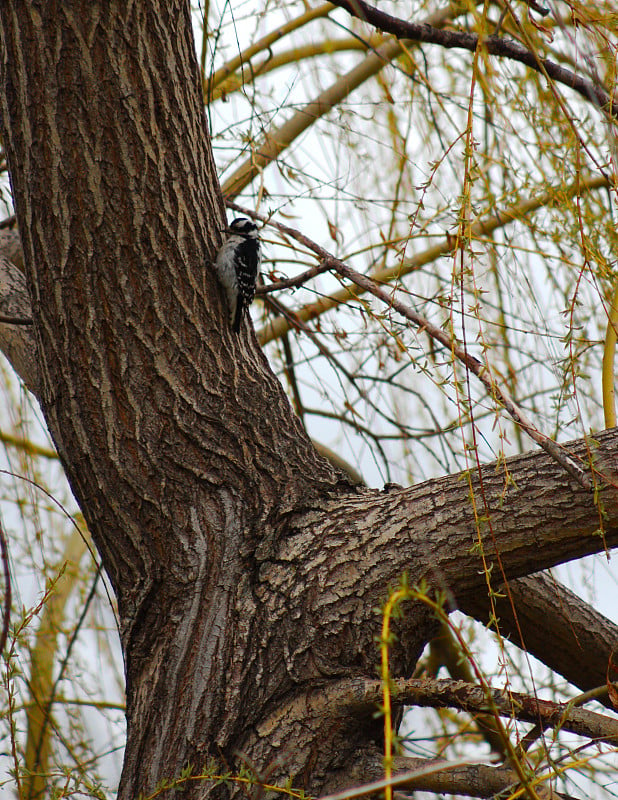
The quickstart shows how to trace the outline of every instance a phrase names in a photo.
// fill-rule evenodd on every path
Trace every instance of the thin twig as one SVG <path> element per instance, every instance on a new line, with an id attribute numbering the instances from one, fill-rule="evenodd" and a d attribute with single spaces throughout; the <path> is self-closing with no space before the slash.
<path id="1" fill-rule="evenodd" d="M 332 364 L 335 374 L 342 374 L 365 402 L 382 418 L 390 424 L 399 427 L 396 421 L 392 419 L 370 400 L 367 395 L 358 384 L 356 378 L 326 346 L 306 322 L 300 319 L 289 309 L 274 298 L 268 297 L 267 302 L 287 318 L 295 329 L 302 331 L 315 346 L 323 357 Z M 385 467 L 390 476 L 389 462 L 383 448 L 378 439 L 374 437 L 374 443 L 383 461 Z M 359 433 L 363 434 L 358 428 Z"/>
<path id="2" fill-rule="evenodd" d="M 60 683 L 64 678 L 65 673 L 71 654 L 73 648 L 95 595 L 97 584 L 102 572 L 102 565 L 100 562 L 97 566 L 92 584 L 76 625 L 73 630 L 70 638 L 56 678 L 51 689 L 49 696 L 42 710 L 43 720 L 36 747 L 33 765 L 35 768 L 40 766 L 41 750 L 44 743 L 47 727 L 51 722 L 51 714 L 52 708 L 57 698 L 57 689 Z"/>
<path id="3" fill-rule="evenodd" d="M 329 264 L 318 263 L 315 267 L 310 268 L 299 275 L 293 278 L 279 280 L 266 285 L 258 286 L 256 292 L 257 295 L 264 295 L 290 288 L 297 288 L 303 285 L 313 278 L 330 270 Z"/>
<path id="4" fill-rule="evenodd" d="M 332 264 L 338 273 L 366 290 L 399 313 L 436 341 L 443 345 L 483 383 L 490 395 L 502 405 L 516 423 L 538 444 L 552 457 L 586 490 L 592 490 L 592 483 L 583 470 L 566 452 L 559 444 L 538 430 L 522 409 L 509 394 L 508 390 L 497 383 L 487 366 L 470 354 L 462 344 L 417 312 L 377 286 L 371 279 L 357 272 L 342 262 Z"/>
<path id="5" fill-rule="evenodd" d="M 545 6 L 543 6 L 533 0 L 523 0 L 531 9 L 539 14 L 544 17 L 550 13 L 548 8 Z"/>
<path id="6" fill-rule="evenodd" d="M 11 580 L 7 541 L 2 523 L 0 520 L 0 550 L 4 575 L 5 594 L 4 599 L 2 631 L 0 637 L 0 656 L 3 652 L 8 638 L 10 622 L 11 602 L 12 595 L 11 590 Z"/>

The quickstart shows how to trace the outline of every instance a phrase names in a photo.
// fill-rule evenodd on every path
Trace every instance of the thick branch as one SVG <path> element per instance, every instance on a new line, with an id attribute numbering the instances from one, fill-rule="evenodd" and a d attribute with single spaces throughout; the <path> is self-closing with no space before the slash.
<path id="1" fill-rule="evenodd" d="M 608 660 L 613 648 L 618 645 L 618 626 L 591 607 L 575 594 L 546 574 L 537 574 L 509 581 L 507 592 L 503 589 L 492 599 L 501 635 L 531 653 L 584 692 L 605 684 Z M 492 613 L 490 602 L 486 593 L 479 592 L 467 595 L 461 599 L 461 610 L 485 623 L 489 621 Z"/>
<path id="2" fill-rule="evenodd" d="M 471 596 L 489 592 L 489 582 L 495 591 L 507 579 L 517 578 L 618 544 L 618 513 L 614 488 L 605 490 L 605 539 L 597 535 L 601 516 L 592 493 L 585 491 L 548 456 L 537 451 L 482 468 L 482 488 L 478 476 L 462 474 L 426 482 L 408 489 L 380 492 L 359 488 L 352 494 L 315 505 L 291 520 L 289 534 L 276 549 L 272 562 L 267 556 L 260 572 L 265 612 L 272 614 L 271 625 L 312 631 L 305 638 L 289 633 L 299 644 L 289 656 L 291 670 L 299 677 L 308 674 L 310 652 L 312 659 L 371 665 L 375 660 L 375 627 L 365 625 L 376 617 L 371 610 L 383 600 L 387 586 L 396 584 L 405 571 L 413 583 L 425 577 L 433 587 L 446 590 L 462 604 Z M 618 431 L 614 429 L 598 436 L 598 447 L 583 439 L 564 446 L 570 456 L 584 465 L 592 453 L 597 467 L 618 462 Z M 409 664 L 428 632 L 416 617 L 402 639 L 408 654 L 402 654 L 402 664 Z M 291 605 L 273 601 L 300 585 L 304 587 L 303 603 Z M 356 599 L 362 586 L 362 609 Z M 476 514 L 469 495 L 474 491 Z"/>
<path id="3" fill-rule="evenodd" d="M 424 760 L 405 757 L 394 758 L 397 779 L 402 782 L 397 785 L 413 789 L 443 794 L 482 798 L 492 798 L 500 796 L 500 792 L 505 792 L 505 796 L 509 796 L 508 787 L 516 788 L 520 783 L 513 770 L 507 767 L 493 767 L 482 764 L 453 765 L 443 759 Z M 551 790 L 548 780 L 543 797 L 558 800 L 566 796 Z M 412 777 L 406 782 L 404 772 L 416 768 L 421 774 Z M 537 791 L 544 791 L 539 786 Z"/>
<path id="4" fill-rule="evenodd" d="M 618 744 L 618 722 L 615 718 L 563 704 L 543 700 L 519 693 L 495 689 L 485 691 L 482 687 L 462 681 L 423 679 L 394 679 L 392 686 L 396 700 L 407 705 L 437 708 L 452 707 L 475 715 L 488 713 L 570 732 L 612 745 Z M 357 728 L 356 740 L 360 740 L 363 727 L 383 701 L 383 685 L 379 680 L 363 678 L 327 682 L 323 686 L 294 696 L 279 705 L 274 713 L 264 717 L 257 729 L 247 737 L 247 746 L 259 749 L 259 742 L 276 732 L 278 739 L 282 744 L 296 739 L 295 732 L 300 725 L 304 730 L 302 747 L 307 753 L 296 752 L 284 755 L 294 767 L 319 746 L 310 733 L 322 726 L 337 732 L 337 737 L 348 737 L 352 729 Z"/>

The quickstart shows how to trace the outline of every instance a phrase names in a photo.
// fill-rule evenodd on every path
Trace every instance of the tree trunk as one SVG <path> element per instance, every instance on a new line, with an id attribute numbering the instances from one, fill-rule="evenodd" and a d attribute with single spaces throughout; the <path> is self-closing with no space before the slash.
<path id="1" fill-rule="evenodd" d="M 39 362 L 31 382 L 118 599 L 127 682 L 128 737 L 120 798 L 152 792 L 161 780 L 177 778 L 187 765 L 199 772 L 212 757 L 222 769 L 238 770 L 242 757 L 315 793 L 380 763 L 374 743 L 380 725 L 369 708 L 353 711 L 327 692 L 331 680 L 375 675 L 379 616 L 375 610 L 404 570 L 462 599 L 487 588 L 480 551 L 502 581 L 601 549 L 595 501 L 544 455 L 528 456 L 508 464 L 514 483 L 491 466 L 472 485 L 488 519 L 479 538 L 467 483 L 458 475 L 402 491 L 380 492 L 354 487 L 314 451 L 247 324 L 238 338 L 231 333 L 211 261 L 221 236 L 224 214 L 200 97 L 188 5 L 184 2 L 68 2 L 40 5 L 6 0 L 2 5 L 2 134 L 8 156 L 25 261 Z M 421 605 L 410 609 L 401 624 L 392 664 L 394 675 L 409 675 L 435 624 Z M 606 542 L 618 541 L 618 516 L 608 493 Z M 186 797 L 206 796 L 212 785 L 198 781 L 187 784 Z M 613 431 L 602 442 L 615 464 L 618 441 Z M 214 787 L 212 794 L 230 798 L 242 790 Z M 586 444 L 573 449 L 587 463 Z"/>

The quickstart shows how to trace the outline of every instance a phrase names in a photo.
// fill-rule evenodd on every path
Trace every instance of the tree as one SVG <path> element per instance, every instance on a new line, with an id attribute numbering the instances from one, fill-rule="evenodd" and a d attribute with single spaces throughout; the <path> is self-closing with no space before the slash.
<path id="1" fill-rule="evenodd" d="M 378 348 L 406 358 L 437 385 L 450 380 L 467 470 L 414 485 L 368 488 L 317 452 L 302 422 L 306 414 L 291 359 L 284 357 L 297 414 L 249 325 L 237 338 L 227 325 L 223 294 L 210 267 L 224 228 L 225 211 L 203 109 L 204 92 L 227 92 L 222 74 L 200 82 L 189 9 L 185 2 L 22 4 L 2 3 L 2 130 L 25 269 L 24 283 L 15 238 L 7 234 L 4 251 L 4 313 L 33 325 L 4 324 L 2 348 L 36 397 L 116 597 L 126 675 L 127 737 L 120 798 L 152 794 L 169 782 L 190 797 L 236 797 L 246 791 L 241 780 L 217 783 L 212 776 L 250 765 L 262 783 L 290 783 L 315 795 L 383 777 L 384 720 L 374 715 L 389 683 L 376 678 L 379 632 L 391 617 L 375 612 L 407 573 L 398 597 L 407 601 L 382 649 L 400 703 L 421 702 L 418 684 L 409 680 L 421 653 L 455 606 L 493 624 L 583 690 L 603 685 L 618 629 L 569 591 L 536 572 L 611 547 L 618 541 L 615 430 L 557 445 L 512 397 L 521 349 L 499 353 L 516 327 L 512 316 L 495 342 L 479 329 L 474 349 L 467 319 L 482 321 L 483 291 L 474 268 L 479 241 L 487 245 L 489 272 L 496 254 L 520 247 L 503 233 L 508 222 L 560 203 L 563 238 L 532 221 L 526 233 L 550 263 L 562 261 L 567 278 L 553 278 L 571 315 L 564 391 L 581 397 L 579 370 L 595 329 L 576 337 L 584 278 L 597 290 L 599 323 L 607 321 L 614 267 L 606 251 L 616 244 L 600 189 L 615 190 L 609 162 L 601 165 L 595 130 L 613 131 L 615 71 L 609 19 L 578 8 L 554 23 L 555 51 L 569 65 L 569 34 L 581 25 L 589 36 L 605 34 L 600 65 L 558 66 L 539 22 L 520 23 L 512 10 L 499 20 L 491 8 L 446 8 L 420 27 L 387 17 L 361 2 L 342 6 L 395 38 L 379 37 L 361 43 L 371 52 L 349 74 L 281 126 L 271 129 L 223 183 L 230 203 L 277 157 L 290 182 L 298 178 L 282 154 L 303 130 L 391 61 L 410 79 L 424 79 L 410 50 L 414 39 L 440 47 L 466 50 L 470 103 L 458 110 L 465 123 L 418 190 L 408 232 L 397 258 L 395 215 L 381 252 L 363 273 L 274 220 L 273 228 L 318 255 L 319 271 L 332 270 L 343 286 L 293 312 L 271 299 L 277 315 L 259 331 L 262 344 L 295 329 L 355 387 L 361 382 L 347 357 L 330 349 L 309 322 L 352 298 L 385 336 Z M 494 95 L 495 55 L 524 65 L 547 139 L 525 152 L 523 136 L 499 164 L 480 158 L 475 140 L 474 91 L 484 94 L 489 139 L 506 123 Z M 408 303 L 403 276 L 443 254 L 450 256 L 452 285 L 435 297 L 445 327 Z M 449 208 L 426 214 L 442 165 L 463 166 L 455 228 L 430 256 L 415 248 L 415 230 L 436 236 Z M 481 465 L 483 423 L 475 418 L 473 376 L 485 387 L 487 415 L 502 436 L 529 434 L 543 449 Z M 522 783 L 529 798 L 542 794 L 503 729 L 497 728 L 509 767 L 475 776 L 482 787 Z M 593 716 L 582 719 L 532 703 L 526 718 L 592 735 Z M 542 173 L 546 191 L 525 203 L 511 162 L 531 159 Z M 482 683 L 483 697 L 432 701 L 488 710 L 498 723 L 501 699 Z M 401 319 L 433 338 L 424 362 L 406 336 Z M 513 92 L 509 98 L 513 129 L 532 101 Z M 420 762 L 402 755 L 386 770 L 428 772 Z M 579 91 L 583 120 L 568 112 L 561 92 Z M 360 338 L 345 325 L 363 318 L 348 312 L 333 341 Z M 562 159 L 564 182 L 546 186 L 546 169 Z M 408 164 L 388 182 L 412 193 Z M 509 434 L 495 407 L 507 409 L 520 433 Z M 411 786 L 437 787 L 432 775 L 406 777 Z M 394 112 L 390 120 L 393 147 L 405 140 Z M 534 379 L 528 405 L 540 421 L 540 402 Z M 455 106 L 427 80 L 430 101 Z M 609 719 L 600 722 L 603 739 L 615 742 Z M 566 123 L 568 142 L 547 144 Z M 381 412 L 374 398 L 359 389 L 366 407 Z M 553 424 L 560 427 L 564 405 L 560 397 Z M 464 156 L 446 161 L 457 142 Z M 384 436 L 374 430 L 376 453 Z M 410 425 L 393 416 L 401 433 Z M 268 57 L 254 72 L 269 70 Z"/>

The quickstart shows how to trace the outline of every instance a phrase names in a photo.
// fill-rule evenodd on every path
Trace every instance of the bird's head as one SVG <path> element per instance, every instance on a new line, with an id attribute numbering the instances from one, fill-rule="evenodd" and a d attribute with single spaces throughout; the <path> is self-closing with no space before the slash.
<path id="1" fill-rule="evenodd" d="M 258 234 L 258 228 L 255 222 L 247 218 L 241 217 L 233 220 L 227 229 L 228 233 L 238 235 L 249 238 L 257 238 Z"/>

